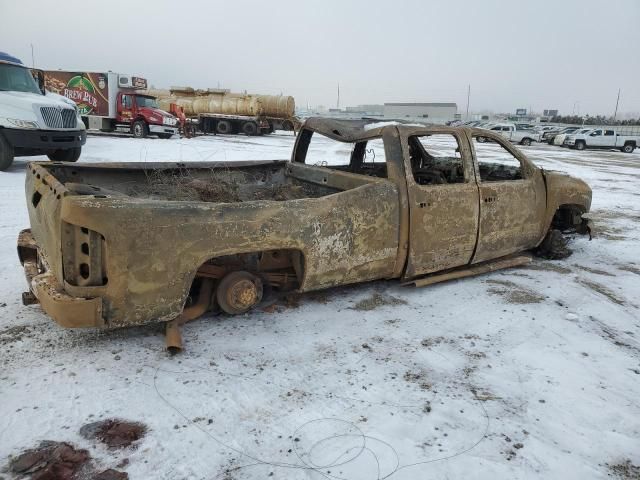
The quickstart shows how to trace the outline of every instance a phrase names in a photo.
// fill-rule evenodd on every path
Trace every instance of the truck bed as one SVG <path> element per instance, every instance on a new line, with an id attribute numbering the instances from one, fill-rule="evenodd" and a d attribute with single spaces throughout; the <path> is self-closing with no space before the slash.
<path id="1" fill-rule="evenodd" d="M 292 169 L 286 161 L 270 161 L 266 162 L 201 163 L 183 164 L 148 163 L 60 165 L 53 164 L 47 168 L 50 172 L 66 189 L 70 194 L 116 197 L 129 197 L 133 199 L 219 203 L 237 203 L 258 200 L 284 201 L 305 198 L 316 198 L 339 192 L 339 188 L 329 186 L 292 174 Z"/>

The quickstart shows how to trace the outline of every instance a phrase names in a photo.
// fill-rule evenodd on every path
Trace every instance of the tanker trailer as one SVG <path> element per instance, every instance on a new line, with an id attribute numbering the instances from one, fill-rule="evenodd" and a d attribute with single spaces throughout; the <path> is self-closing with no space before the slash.
<path id="1" fill-rule="evenodd" d="M 286 96 L 263 95 L 240 93 L 233 93 L 226 89 L 215 89 L 197 90 L 187 87 L 173 87 L 167 90 L 159 89 L 147 89 L 145 93 L 156 97 L 161 108 L 169 109 L 171 104 L 176 104 L 182 108 L 186 116 L 197 128 L 201 133 L 259 135 L 272 132 L 277 129 L 294 130 L 299 123 L 294 115 L 295 105 L 293 97 Z"/>

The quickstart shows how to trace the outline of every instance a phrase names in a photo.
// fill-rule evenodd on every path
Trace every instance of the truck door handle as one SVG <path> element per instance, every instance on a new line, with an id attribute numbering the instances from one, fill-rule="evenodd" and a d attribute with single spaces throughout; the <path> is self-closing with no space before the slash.
<path id="1" fill-rule="evenodd" d="M 483 200 L 486 203 L 492 203 L 497 201 L 497 197 L 495 196 L 487 196 L 489 197 L 484 197 Z"/>
<path id="2" fill-rule="evenodd" d="M 420 208 L 423 208 L 431 206 L 431 203 L 425 202 L 421 202 L 418 204 Z"/>

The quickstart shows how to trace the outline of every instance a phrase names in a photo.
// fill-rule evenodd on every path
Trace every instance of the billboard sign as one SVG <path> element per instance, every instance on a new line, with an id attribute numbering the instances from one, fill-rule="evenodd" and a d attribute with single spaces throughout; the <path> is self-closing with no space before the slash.
<path id="1" fill-rule="evenodd" d="M 527 115 L 527 109 L 516 109 L 516 115 L 519 116 L 523 116 Z"/>
<path id="2" fill-rule="evenodd" d="M 556 109 L 545 109 L 543 112 L 543 116 L 548 117 L 553 117 L 558 116 L 558 110 Z"/>

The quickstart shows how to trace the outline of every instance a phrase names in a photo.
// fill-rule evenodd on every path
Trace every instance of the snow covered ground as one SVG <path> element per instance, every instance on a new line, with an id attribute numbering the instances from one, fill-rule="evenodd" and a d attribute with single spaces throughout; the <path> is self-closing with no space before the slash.
<path id="1" fill-rule="evenodd" d="M 18 230 L 29 226 L 23 190 L 26 158 L 18 159 L 10 170 L 0 175 L 0 463 L 45 439 L 66 441 L 89 450 L 103 468 L 114 467 L 127 457 L 125 469 L 132 479 L 255 479 L 268 477 L 294 479 L 439 479 L 443 478 L 566 479 L 604 478 L 613 474 L 610 466 L 628 461 L 640 465 L 640 153 L 578 152 L 542 145 L 524 149 L 543 168 L 567 171 L 586 180 L 594 190 L 595 239 L 577 238 L 571 243 L 575 254 L 563 261 L 536 261 L 530 266 L 419 289 L 402 288 L 395 282 L 378 282 L 308 295 L 279 306 L 276 311 L 259 311 L 239 317 L 211 316 L 190 323 L 184 330 L 186 352 L 173 358 L 163 351 L 163 328 L 154 326 L 108 332 L 63 330 L 36 306 L 22 307 L 19 294 L 27 287 L 14 249 Z M 215 137 L 167 140 L 89 137 L 81 161 L 190 161 L 289 158 L 294 137 L 281 134 L 267 137 Z M 113 416 L 146 423 L 150 430 L 135 450 L 112 451 L 81 438 L 79 428 L 86 423 Z M 495 145 L 477 145 L 478 150 L 490 155 Z"/>

